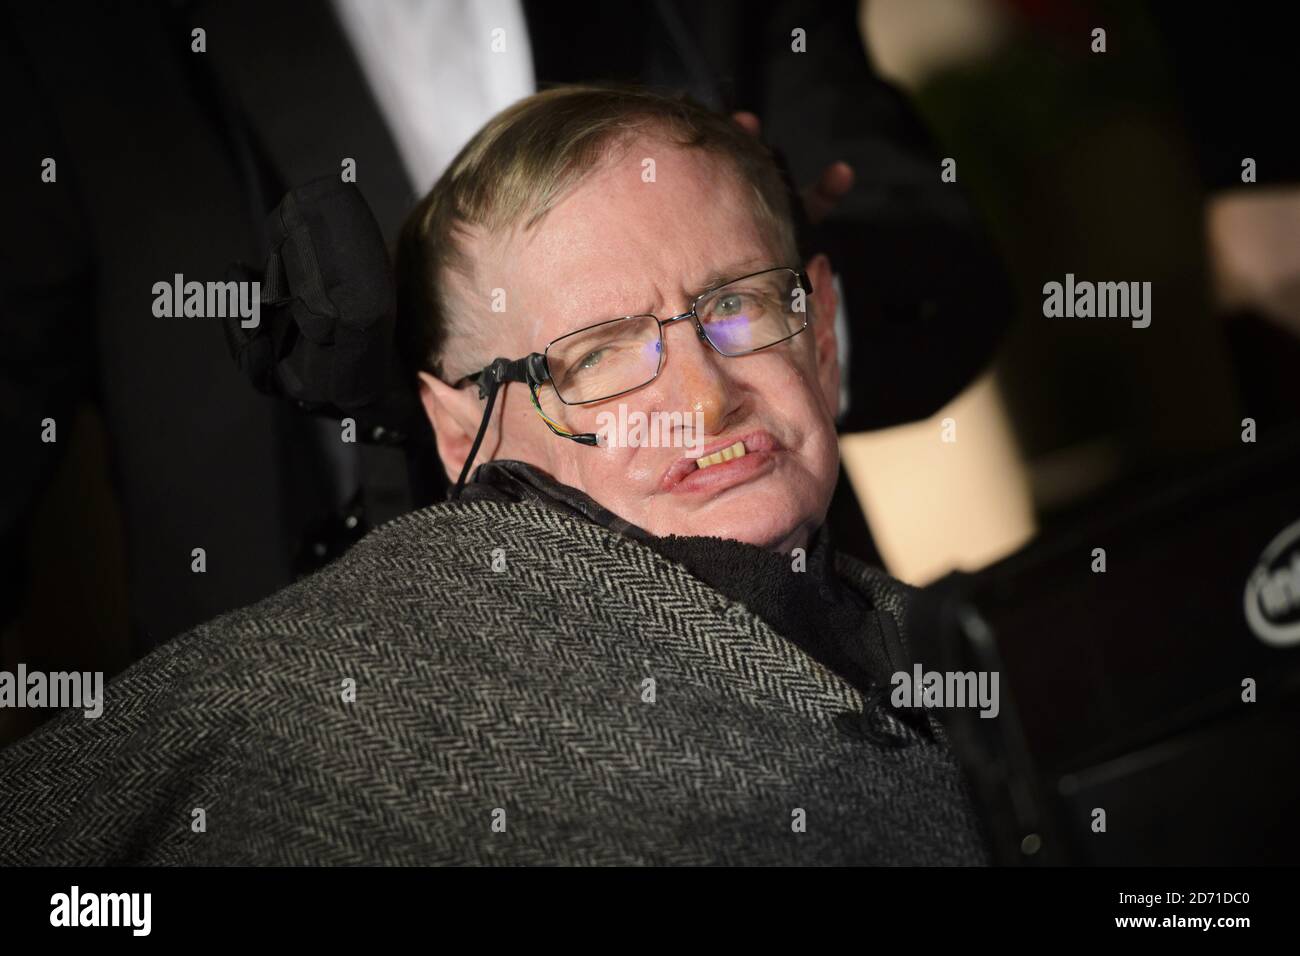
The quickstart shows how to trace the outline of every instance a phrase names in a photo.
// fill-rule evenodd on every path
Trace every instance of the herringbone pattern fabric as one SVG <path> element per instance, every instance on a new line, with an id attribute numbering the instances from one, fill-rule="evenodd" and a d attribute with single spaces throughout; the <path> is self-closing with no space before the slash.
<path id="1" fill-rule="evenodd" d="M 865 710 L 862 694 L 756 619 L 647 547 L 596 525 L 532 506 L 470 502 L 441 505 L 404 516 L 375 531 L 332 566 L 262 602 L 200 626 L 136 664 L 106 688 L 104 716 L 94 721 L 70 710 L 0 755 L 0 862 L 196 864 L 701 864 L 978 863 L 987 861 L 963 780 L 944 746 L 916 733 L 893 749 L 843 733 L 835 718 Z M 885 576 L 848 560 L 841 565 L 853 587 L 899 618 L 903 593 Z M 195 807 L 206 813 L 206 833 L 191 829 Z M 795 808 L 806 813 L 806 832 L 791 831 Z M 356 702 L 343 701 L 344 679 L 356 680 Z M 644 679 L 655 680 L 655 702 L 641 699 Z M 505 832 L 491 829 L 496 808 L 505 810 Z M 505 569 L 493 571 L 495 548 L 504 549 Z"/>

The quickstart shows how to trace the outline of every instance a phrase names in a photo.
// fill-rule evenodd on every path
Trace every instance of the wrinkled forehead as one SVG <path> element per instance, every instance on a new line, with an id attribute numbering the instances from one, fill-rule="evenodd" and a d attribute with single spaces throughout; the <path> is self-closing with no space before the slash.
<path id="1" fill-rule="evenodd" d="M 624 314 L 652 313 L 664 318 L 689 308 L 690 298 L 714 283 L 778 263 L 780 239 L 760 222 L 753 190 L 728 160 L 716 154 L 642 138 L 614 150 L 605 164 L 587 177 L 530 229 L 517 228 L 483 243 L 479 276 L 504 293 L 501 332 L 517 348 L 528 352 L 569 331 Z"/>

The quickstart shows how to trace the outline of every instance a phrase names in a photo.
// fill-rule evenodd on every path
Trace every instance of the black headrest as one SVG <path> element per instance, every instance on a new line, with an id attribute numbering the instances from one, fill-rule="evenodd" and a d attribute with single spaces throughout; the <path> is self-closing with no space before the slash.
<path id="1" fill-rule="evenodd" d="M 256 328 L 244 328 L 237 316 L 225 322 L 232 358 L 259 391 L 289 399 L 305 410 L 334 417 L 355 416 L 362 440 L 399 443 L 409 431 L 416 406 L 413 387 L 400 376 L 394 342 L 395 288 L 391 261 L 378 224 L 356 185 L 329 176 L 291 190 L 268 218 L 269 254 L 261 276 L 261 318 Z M 238 266 L 241 279 L 258 278 L 257 272 Z"/>

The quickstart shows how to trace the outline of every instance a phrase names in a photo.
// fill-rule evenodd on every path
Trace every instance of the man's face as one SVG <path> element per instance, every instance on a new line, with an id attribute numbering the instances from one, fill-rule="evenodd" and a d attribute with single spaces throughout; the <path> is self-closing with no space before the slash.
<path id="1" fill-rule="evenodd" d="M 656 535 L 717 536 L 784 551 L 805 544 L 808 533 L 822 522 L 837 478 L 838 450 L 834 426 L 838 371 L 834 356 L 834 298 L 827 263 L 820 256 L 810 269 L 816 294 L 808 299 L 809 328 L 788 341 L 751 354 L 728 358 L 714 351 L 689 320 L 664 327 L 662 371 L 655 380 L 627 394 L 591 405 L 563 406 L 550 395 L 543 406 L 570 431 L 609 434 L 610 415 L 650 423 L 658 412 L 658 447 L 615 440 L 593 448 L 552 435 L 531 405 L 525 384 L 511 384 L 499 404 L 500 426 L 483 446 L 490 457 L 523 459 L 587 494 L 614 513 Z M 484 292 L 505 290 L 504 313 L 482 309 L 494 354 L 517 359 L 569 332 L 616 316 L 650 313 L 662 319 L 688 311 L 695 296 L 715 283 L 776 266 L 790 266 L 750 211 L 744 183 L 728 164 L 702 151 L 667 147 L 660 141 L 641 140 L 570 193 L 535 228 L 480 243 L 475 251 L 477 280 Z M 744 442 L 745 455 L 709 465 L 709 452 Z M 644 182 L 642 159 L 655 159 L 655 181 Z M 696 422 L 703 425 L 703 436 L 683 430 Z"/>

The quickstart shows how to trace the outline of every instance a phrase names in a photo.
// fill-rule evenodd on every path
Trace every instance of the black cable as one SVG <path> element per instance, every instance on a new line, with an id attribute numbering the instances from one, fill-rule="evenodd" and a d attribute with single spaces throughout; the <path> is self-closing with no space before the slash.
<path id="1" fill-rule="evenodd" d="M 451 496 L 454 500 L 459 497 L 476 456 L 487 429 L 501 383 L 494 375 L 489 381 L 487 388 L 487 405 L 478 431 Z"/>

